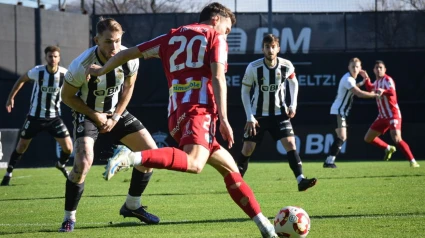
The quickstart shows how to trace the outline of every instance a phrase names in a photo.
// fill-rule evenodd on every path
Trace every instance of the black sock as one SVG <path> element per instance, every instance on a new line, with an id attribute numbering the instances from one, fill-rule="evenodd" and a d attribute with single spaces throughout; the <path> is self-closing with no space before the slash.
<path id="1" fill-rule="evenodd" d="M 128 194 L 131 196 L 141 196 L 148 184 L 153 172 L 145 173 L 139 171 L 135 168 L 133 168 L 131 181 Z"/>
<path id="2" fill-rule="evenodd" d="M 59 162 L 61 162 L 59 163 L 63 165 L 66 164 L 69 160 L 70 154 L 65 153 L 63 150 L 61 150 Z"/>
<path id="3" fill-rule="evenodd" d="M 294 174 L 296 179 L 299 175 L 303 174 L 302 169 L 301 159 L 299 155 L 296 150 L 292 150 L 287 152 L 288 160 L 290 167 Z"/>
<path id="4" fill-rule="evenodd" d="M 337 137 L 332 144 L 332 146 L 331 146 L 329 155 L 332 156 L 337 156 L 340 151 L 342 146 L 344 142 L 344 141 Z"/>
<path id="5" fill-rule="evenodd" d="M 21 159 L 23 154 L 18 153 L 16 150 L 14 150 L 11 155 L 7 170 L 8 173 L 12 173 L 14 168 L 19 160 Z"/>
<path id="6" fill-rule="evenodd" d="M 72 211 L 76 210 L 84 190 L 84 182 L 80 184 L 77 184 L 72 182 L 68 179 L 67 178 L 66 184 L 65 203 L 65 210 L 68 211 Z"/>
<path id="7" fill-rule="evenodd" d="M 237 164 L 239 171 L 242 177 L 243 177 L 246 172 L 248 168 L 248 164 L 249 162 L 250 156 L 246 156 L 242 153 L 240 153 L 240 155 L 238 159 Z"/>

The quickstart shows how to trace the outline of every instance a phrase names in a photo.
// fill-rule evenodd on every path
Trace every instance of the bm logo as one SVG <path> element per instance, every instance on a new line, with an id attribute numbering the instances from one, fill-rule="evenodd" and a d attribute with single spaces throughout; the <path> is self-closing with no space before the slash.
<path id="1" fill-rule="evenodd" d="M 111 96 L 115 94 L 115 93 L 119 91 L 119 87 L 118 86 L 115 86 L 108 88 L 104 90 L 96 90 L 93 92 L 95 96 Z"/>
<path id="2" fill-rule="evenodd" d="M 55 93 L 59 91 L 61 89 L 57 87 L 50 87 L 42 86 L 41 89 L 42 92 L 47 93 Z"/>
<path id="3" fill-rule="evenodd" d="M 270 86 L 266 85 L 262 85 L 261 87 L 261 91 L 266 92 L 273 92 L 277 91 L 279 87 L 277 86 L 279 85 L 273 84 L 269 85 Z"/>

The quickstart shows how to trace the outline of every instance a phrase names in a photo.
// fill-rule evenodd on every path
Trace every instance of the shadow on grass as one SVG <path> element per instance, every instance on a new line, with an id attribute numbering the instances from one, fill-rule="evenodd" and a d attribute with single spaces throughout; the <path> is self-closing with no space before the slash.
<path id="1" fill-rule="evenodd" d="M 76 223 L 76 230 L 104 229 L 107 228 L 119 228 L 141 226 L 149 227 L 150 226 L 165 226 L 169 225 L 190 224 L 210 224 L 212 223 L 247 222 L 251 220 L 247 218 L 230 218 L 228 219 L 213 220 L 181 221 L 168 221 L 162 222 L 156 225 L 148 225 L 143 223 L 137 222 L 113 222 L 97 223 L 93 225 L 84 225 L 84 224 L 80 227 Z M 425 216 L 425 213 L 402 213 L 398 214 L 366 214 L 362 215 L 358 214 L 344 215 L 332 215 L 314 216 L 310 216 L 311 219 L 341 219 L 364 218 L 374 218 L 397 217 L 404 217 Z M 58 228 L 54 230 L 48 229 L 41 229 L 39 230 L 34 230 L 26 232 L 0 232 L 0 235 L 20 234 L 40 232 L 53 233 L 58 233 Z M 269 217 L 270 220 L 274 219 L 274 217 Z M 58 222 L 58 227 L 59 229 L 60 224 Z"/>
<path id="2" fill-rule="evenodd" d="M 425 177 L 425 175 L 423 174 L 406 174 L 404 175 L 376 175 L 358 176 L 348 176 L 330 177 L 318 177 L 319 181 L 321 179 L 354 179 L 373 178 L 397 178 L 416 177 Z"/>

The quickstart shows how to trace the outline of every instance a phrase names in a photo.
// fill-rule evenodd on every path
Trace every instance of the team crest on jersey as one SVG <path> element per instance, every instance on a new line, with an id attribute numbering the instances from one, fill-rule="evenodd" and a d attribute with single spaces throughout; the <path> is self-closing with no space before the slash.
<path id="1" fill-rule="evenodd" d="M 281 73 L 279 72 L 277 72 L 277 77 L 276 75 L 277 79 L 279 79 L 281 78 Z"/>
<path id="2" fill-rule="evenodd" d="M 152 137 L 156 143 L 158 148 L 168 147 L 169 146 L 167 142 L 165 140 L 167 139 L 168 135 L 166 133 L 159 131 L 157 132 L 152 134 Z"/>
<path id="3" fill-rule="evenodd" d="M 119 81 L 120 80 L 124 79 L 124 73 L 122 69 L 120 68 L 118 68 L 116 72 L 116 77 Z"/>
<path id="4" fill-rule="evenodd" d="M 83 125 L 80 124 L 77 129 L 77 132 L 80 133 L 83 131 L 84 131 L 84 129 Z"/>
<path id="5" fill-rule="evenodd" d="M 262 81 L 266 79 L 263 77 L 259 80 L 263 80 Z"/>
<path id="6" fill-rule="evenodd" d="M 97 83 L 96 84 L 100 82 L 100 78 L 98 76 L 93 82 L 93 83 Z"/>

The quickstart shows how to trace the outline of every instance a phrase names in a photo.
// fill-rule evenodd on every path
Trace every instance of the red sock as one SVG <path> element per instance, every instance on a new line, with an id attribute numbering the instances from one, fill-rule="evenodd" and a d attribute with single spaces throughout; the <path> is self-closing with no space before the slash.
<path id="1" fill-rule="evenodd" d="M 375 137 L 373 141 L 369 143 L 371 144 L 378 147 L 378 148 L 385 149 L 383 150 L 387 149 L 388 145 L 388 144 L 378 137 Z"/>
<path id="2" fill-rule="evenodd" d="M 412 153 L 408 144 L 402 140 L 403 141 L 400 141 L 397 145 L 398 149 L 399 148 L 409 161 L 413 159 L 414 159 L 414 157 Z"/>
<path id="3" fill-rule="evenodd" d="M 261 212 L 260 206 L 257 201 L 251 189 L 245 182 L 239 173 L 234 172 L 227 175 L 224 179 L 226 186 L 227 190 L 234 201 L 251 219 Z"/>
<path id="4" fill-rule="evenodd" d="M 146 150 L 141 152 L 142 158 L 142 165 L 149 168 L 155 168 L 172 170 L 186 172 L 187 170 L 187 154 L 183 151 L 175 148 L 167 147 L 158 149 Z"/>

